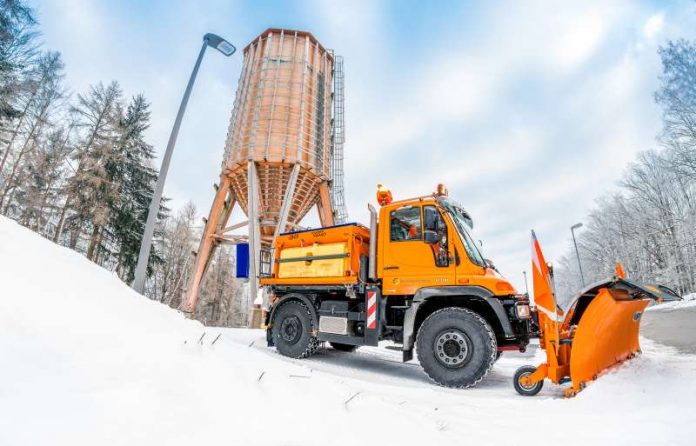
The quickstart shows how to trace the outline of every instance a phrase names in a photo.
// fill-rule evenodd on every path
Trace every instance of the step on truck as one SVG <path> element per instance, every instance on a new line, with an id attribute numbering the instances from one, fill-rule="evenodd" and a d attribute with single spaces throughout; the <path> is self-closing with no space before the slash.
<path id="1" fill-rule="evenodd" d="M 433 381 L 443 386 L 460 388 L 474 386 L 484 378 L 500 355 L 506 350 L 525 351 L 533 326 L 528 295 L 519 294 L 483 255 L 471 235 L 473 221 L 464 208 L 448 197 L 446 189 L 440 184 L 435 194 L 393 202 L 391 192 L 378 185 L 377 199 L 379 212 L 370 204 L 370 227 L 350 224 L 286 233 L 277 237 L 269 255 L 272 260 L 260 282 L 271 299 L 265 322 L 268 345 L 275 346 L 279 353 L 294 358 L 309 358 L 323 342 L 340 351 L 349 352 L 361 346 L 377 346 L 380 341 L 392 341 L 403 353 L 403 361 L 411 361 L 415 348 L 420 365 Z"/>

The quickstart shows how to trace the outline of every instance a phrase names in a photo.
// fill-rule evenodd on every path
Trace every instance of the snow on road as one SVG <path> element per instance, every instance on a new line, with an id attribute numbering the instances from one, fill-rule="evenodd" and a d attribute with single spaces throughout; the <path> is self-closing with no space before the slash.
<path id="1" fill-rule="evenodd" d="M 442 444 L 446 442 L 490 444 L 536 444 L 553 440 L 565 444 L 601 443 L 624 444 L 692 444 L 696 431 L 696 356 L 685 355 L 643 339 L 643 355 L 611 371 L 573 399 L 563 399 L 561 388 L 548 384 L 536 398 L 519 397 L 512 388 L 511 377 L 518 365 L 540 362 L 543 352 L 502 356 L 491 373 L 476 389 L 450 390 L 430 384 L 416 362 L 400 363 L 399 352 L 365 347 L 350 355 L 325 348 L 310 360 L 288 360 L 266 347 L 262 331 L 206 328 L 168 308 L 136 294 L 114 276 L 75 253 L 55 245 L 0 216 L 0 445 L 269 445 Z"/>

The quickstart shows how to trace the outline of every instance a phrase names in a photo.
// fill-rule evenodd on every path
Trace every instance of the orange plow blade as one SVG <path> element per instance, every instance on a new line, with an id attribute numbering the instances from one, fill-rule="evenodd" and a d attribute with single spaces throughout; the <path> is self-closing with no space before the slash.
<path id="1" fill-rule="evenodd" d="M 564 313 L 557 308 L 554 292 L 552 270 L 546 263 L 538 241 L 532 231 L 532 264 L 536 321 L 538 328 L 539 344 L 546 354 L 546 362 L 536 367 L 525 366 L 518 368 L 512 380 L 517 392 L 525 396 L 536 395 L 541 389 L 546 378 L 556 384 L 572 383 L 563 393 L 567 396 L 573 396 L 608 368 L 629 358 L 640 352 L 639 337 L 640 319 L 650 300 L 662 301 L 681 299 L 678 295 L 665 286 L 644 285 L 625 278 L 623 267 L 618 263 L 614 277 L 594 284 L 580 291 Z"/>
<path id="2" fill-rule="evenodd" d="M 639 338 L 640 319 L 644 310 L 648 304 L 648 299 L 644 298 L 633 299 L 627 291 L 602 288 L 589 304 L 582 315 L 573 336 L 570 357 L 570 376 L 572 383 L 572 389 L 569 393 L 575 394 L 583 388 L 586 382 L 596 379 L 601 372 L 614 365 L 632 357 L 640 351 Z"/>

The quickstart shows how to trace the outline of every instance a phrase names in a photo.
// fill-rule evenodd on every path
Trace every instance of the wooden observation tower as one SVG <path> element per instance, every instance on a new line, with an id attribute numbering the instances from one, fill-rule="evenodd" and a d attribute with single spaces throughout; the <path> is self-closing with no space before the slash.
<path id="1" fill-rule="evenodd" d="M 251 302 L 256 298 L 261 247 L 270 246 L 277 234 L 299 228 L 300 221 L 313 207 L 317 208 L 321 225 L 328 226 L 346 221 L 346 215 L 343 197 L 343 81 L 342 60 L 320 44 L 309 32 L 277 29 L 268 29 L 252 41 L 244 50 L 244 62 L 238 86 L 227 137 L 221 175 L 211 209 L 207 219 L 182 309 L 188 312 L 194 312 L 202 279 L 215 249 L 221 243 L 249 242 L 250 263 L 249 274 Z M 240 206 L 249 220 L 228 225 L 233 206 Z M 248 237 L 232 237 L 229 232 L 248 226 Z"/>

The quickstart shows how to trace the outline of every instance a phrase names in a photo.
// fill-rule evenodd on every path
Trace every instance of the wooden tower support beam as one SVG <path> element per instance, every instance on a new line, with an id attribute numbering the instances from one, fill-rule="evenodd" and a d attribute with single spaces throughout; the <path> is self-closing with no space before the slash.
<path id="1" fill-rule="evenodd" d="M 230 183 L 230 178 L 225 174 L 221 174 L 220 181 L 204 230 L 196 257 L 192 275 L 189 280 L 186 295 L 181 310 L 187 313 L 194 313 L 200 289 L 201 282 L 209 264 L 217 244 L 216 240 L 214 236 L 221 226 L 226 224 L 235 202 Z M 230 197 L 228 201 L 228 194 Z"/>
<path id="2" fill-rule="evenodd" d="M 221 217 L 216 226 L 216 232 L 223 232 L 228 222 L 233 210 L 234 206 L 236 203 L 236 198 L 231 186 L 229 178 L 228 179 L 228 188 L 230 192 L 227 200 L 225 201 Z"/>
<path id="3" fill-rule="evenodd" d="M 255 162 L 249 159 L 247 167 L 247 191 L 248 193 L 247 202 L 249 222 L 248 227 L 249 251 L 249 299 L 252 304 L 256 299 L 258 287 L 258 269 L 259 265 L 261 244 L 260 223 L 260 198 L 258 184 L 258 176 Z"/>
<path id="4" fill-rule="evenodd" d="M 327 182 L 324 182 L 319 185 L 319 200 L 317 201 L 317 205 L 319 216 L 320 222 L 323 227 L 334 226 L 334 218 L 332 205 L 331 200 L 329 187 Z"/>
<path id="5" fill-rule="evenodd" d="M 293 199 L 301 167 L 300 164 L 295 164 L 290 174 L 283 201 L 281 207 L 278 222 L 274 234 L 272 246 L 273 246 L 278 235 L 286 231 L 289 213 L 293 203 Z"/>

